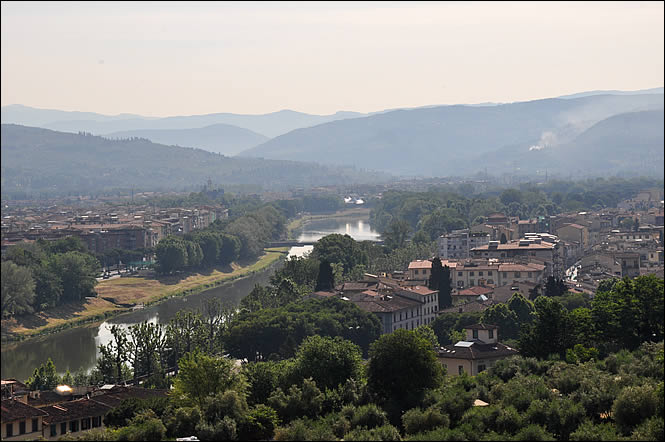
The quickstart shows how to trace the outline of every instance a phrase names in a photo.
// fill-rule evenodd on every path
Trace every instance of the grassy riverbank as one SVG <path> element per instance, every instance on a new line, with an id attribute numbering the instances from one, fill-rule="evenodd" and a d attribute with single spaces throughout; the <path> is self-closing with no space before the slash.
<path id="1" fill-rule="evenodd" d="M 266 249 L 264 254 L 255 262 L 244 265 L 233 264 L 227 268 L 215 269 L 200 273 L 193 273 L 165 276 L 125 277 L 102 281 L 96 287 L 98 296 L 81 303 L 66 305 L 39 314 L 3 322 L 2 327 L 3 341 L 20 340 L 47 334 L 93 322 L 98 322 L 115 315 L 129 311 L 136 305 L 149 305 L 157 303 L 174 296 L 186 296 L 250 275 L 268 268 L 288 252 L 288 247 Z"/>

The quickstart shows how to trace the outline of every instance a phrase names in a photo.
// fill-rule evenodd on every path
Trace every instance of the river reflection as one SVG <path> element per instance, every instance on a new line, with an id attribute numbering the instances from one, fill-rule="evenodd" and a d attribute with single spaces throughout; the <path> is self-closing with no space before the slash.
<path id="1" fill-rule="evenodd" d="M 73 373 L 79 369 L 90 370 L 95 366 L 99 351 L 97 346 L 109 343 L 112 339 L 110 328 L 113 323 L 126 328 L 138 322 L 146 321 L 165 324 L 179 311 L 184 309 L 199 310 L 207 299 L 218 298 L 227 306 L 235 306 L 251 291 L 255 284 L 267 284 L 270 277 L 281 261 L 265 271 L 204 292 L 186 297 L 170 299 L 158 305 L 118 316 L 100 324 L 76 328 L 41 338 L 13 344 L 2 344 L 1 377 L 25 380 L 32 374 L 33 370 L 49 358 L 53 360 L 60 374 L 68 370 Z M 336 218 L 312 221 L 305 226 L 298 240 L 303 241 L 315 241 L 330 233 L 346 233 L 358 240 L 378 240 L 380 235 L 371 230 L 367 221 L 367 216 L 362 217 Z M 312 250 L 312 246 L 292 247 L 288 255 L 302 256 Z"/>

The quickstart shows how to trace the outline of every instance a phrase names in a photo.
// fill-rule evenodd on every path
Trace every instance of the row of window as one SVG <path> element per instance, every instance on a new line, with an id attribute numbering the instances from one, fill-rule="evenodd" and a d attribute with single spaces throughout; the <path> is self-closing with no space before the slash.
<path id="1" fill-rule="evenodd" d="M 102 423 L 102 417 L 100 416 L 89 418 L 84 418 L 80 420 L 80 425 L 81 431 L 87 430 L 93 428 L 101 427 Z M 69 432 L 73 433 L 79 431 L 79 420 L 69 421 Z M 50 424 L 50 437 L 53 437 L 57 435 L 57 424 Z M 62 422 L 60 425 L 60 434 L 63 435 L 67 433 L 67 422 Z"/>
<path id="2" fill-rule="evenodd" d="M 512 272 L 514 273 L 514 277 L 521 277 L 521 272 L 517 271 L 516 272 Z M 533 277 L 533 272 L 528 272 L 527 271 L 529 279 Z M 493 271 L 488 271 L 486 276 L 493 276 Z M 508 278 L 508 272 L 502 272 L 504 278 Z M 480 271 L 479 270 L 478 275 L 479 276 L 484 276 L 484 272 Z M 470 273 L 469 271 L 469 276 L 475 276 L 475 272 L 471 271 Z M 463 277 L 463 272 L 458 272 L 458 277 Z"/>
<path id="3" fill-rule="evenodd" d="M 12 437 L 14 434 L 13 429 L 13 423 L 6 423 L 6 431 L 7 437 Z M 19 421 L 19 435 L 26 434 L 26 421 Z M 36 418 L 31 420 L 32 427 L 31 432 L 35 432 L 39 431 L 38 424 L 38 419 Z"/>

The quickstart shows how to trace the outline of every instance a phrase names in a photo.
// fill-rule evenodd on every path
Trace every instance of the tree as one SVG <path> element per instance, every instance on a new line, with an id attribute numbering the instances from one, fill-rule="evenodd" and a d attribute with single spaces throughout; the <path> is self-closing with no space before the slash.
<path id="1" fill-rule="evenodd" d="M 440 385 L 443 377 L 442 367 L 438 360 L 430 342 L 413 331 L 400 329 L 390 334 L 383 335 L 371 345 L 367 376 L 370 391 L 383 401 L 388 401 L 398 399 L 403 402 L 405 408 L 408 409 L 419 403 L 426 389 L 435 388 Z"/>
<path id="2" fill-rule="evenodd" d="M 32 304 L 35 296 L 35 283 L 32 278 L 30 270 L 26 267 L 19 266 L 10 261 L 2 261 L 1 266 L 1 303 L 0 301 L 2 318 L 10 317 L 19 314 L 33 312 Z"/>
<path id="3" fill-rule="evenodd" d="M 179 362 L 179 372 L 174 381 L 173 388 L 173 393 L 176 398 L 185 402 L 191 402 L 202 407 L 207 396 L 225 392 L 230 389 L 243 390 L 245 385 L 244 377 L 234 370 L 232 361 L 222 357 L 209 356 L 197 351 L 186 354 Z"/>
<path id="4" fill-rule="evenodd" d="M 129 328 L 129 332 L 131 340 L 128 346 L 128 353 L 131 357 L 135 380 L 140 376 L 153 374 L 158 367 L 163 363 L 165 342 L 161 325 L 144 321 L 144 322 L 135 324 Z"/>
<path id="5" fill-rule="evenodd" d="M 446 265 L 442 268 L 439 285 L 438 301 L 439 303 L 439 310 L 447 308 L 452 306 L 452 279 L 450 275 L 450 267 Z"/>
<path id="6" fill-rule="evenodd" d="M 358 346 L 337 336 L 333 338 L 315 335 L 307 338 L 301 343 L 296 354 L 294 371 L 303 379 L 312 378 L 321 389 L 335 389 L 349 378 L 360 379 L 362 372 L 362 351 Z"/>
<path id="7" fill-rule="evenodd" d="M 124 382 L 123 375 L 125 363 L 128 361 L 128 356 L 130 349 L 130 343 L 128 340 L 126 332 L 119 325 L 113 324 L 110 330 L 114 339 L 106 345 L 100 343 L 100 352 L 103 358 L 107 358 L 114 368 L 113 376 L 117 384 Z M 101 368 L 99 364 L 97 368 Z"/>
<path id="8" fill-rule="evenodd" d="M 568 312 L 559 302 L 550 298 L 541 296 L 535 300 L 536 316 L 534 322 L 525 325 L 524 329 L 520 336 L 520 350 L 523 355 L 545 358 L 552 354 L 556 354 L 565 359 L 566 350 L 574 345 L 574 336 L 575 330 Z"/>
<path id="9" fill-rule="evenodd" d="M 319 271 L 315 288 L 314 291 L 328 291 L 334 289 L 334 279 L 333 270 L 329 262 L 325 260 L 321 260 L 319 267 Z"/>
<path id="10" fill-rule="evenodd" d="M 55 365 L 50 357 L 45 364 L 41 364 L 38 368 L 35 368 L 32 376 L 26 381 L 26 385 L 32 390 L 51 390 L 55 388 L 61 380 L 57 374 Z"/>
<path id="11" fill-rule="evenodd" d="M 186 267 L 188 254 L 186 244 L 180 239 L 172 236 L 168 236 L 159 242 L 155 248 L 155 252 L 158 270 L 162 273 L 170 273 L 176 270 L 180 270 Z"/>
<path id="12" fill-rule="evenodd" d="M 318 240 L 313 248 L 312 257 L 321 261 L 325 260 L 330 263 L 342 263 L 345 274 L 352 270 L 356 265 L 367 265 L 368 261 L 367 255 L 362 250 L 354 239 L 348 235 L 334 234 L 330 234 Z"/>
<path id="13" fill-rule="evenodd" d="M 382 233 L 382 237 L 386 246 L 390 250 L 403 247 L 411 230 L 408 222 L 398 219 L 393 219 L 388 228 Z"/>
<path id="14" fill-rule="evenodd" d="M 548 297 L 558 297 L 564 295 L 567 290 L 565 283 L 562 279 L 556 278 L 550 275 L 547 279 L 545 287 L 545 291 L 544 295 Z"/>
<path id="15" fill-rule="evenodd" d="M 519 331 L 519 325 L 518 318 L 515 312 L 511 310 L 507 304 L 501 303 L 491 306 L 482 313 L 482 323 L 491 324 L 498 326 L 501 334 L 501 339 L 513 339 L 518 337 Z"/>
<path id="16" fill-rule="evenodd" d="M 75 251 L 70 251 L 65 253 L 53 255 L 48 260 L 47 265 L 50 271 L 60 277 L 62 282 L 62 299 L 66 302 L 76 302 L 85 299 L 85 297 L 96 296 L 94 288 L 97 283 L 96 278 L 101 269 L 98 260 L 92 256 L 88 254 Z"/>

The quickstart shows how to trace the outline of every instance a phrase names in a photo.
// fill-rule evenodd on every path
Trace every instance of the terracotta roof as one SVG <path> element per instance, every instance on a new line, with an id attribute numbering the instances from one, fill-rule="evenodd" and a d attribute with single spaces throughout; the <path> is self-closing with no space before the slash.
<path id="1" fill-rule="evenodd" d="M 166 397 L 168 390 L 156 389 L 149 389 L 138 387 L 134 387 L 114 386 L 108 393 L 95 396 L 94 394 L 92 397 L 95 401 L 114 407 L 120 404 L 123 400 L 132 398 L 143 399 L 148 399 L 158 397 Z"/>
<path id="2" fill-rule="evenodd" d="M 23 403 L 18 400 L 6 399 L 8 400 L 2 400 L 1 405 L 1 421 L 2 423 L 33 418 L 41 416 L 47 416 L 47 413 L 42 410 Z"/>
<path id="3" fill-rule="evenodd" d="M 432 262 L 428 260 L 418 260 L 414 261 L 411 261 L 409 265 L 408 269 L 431 269 L 432 265 Z"/>
<path id="4" fill-rule="evenodd" d="M 412 292 L 416 293 L 423 296 L 430 295 L 436 293 L 438 293 L 438 291 L 432 290 L 426 287 L 422 286 L 412 286 L 410 287 L 405 287 L 402 289 Z"/>
<path id="5" fill-rule="evenodd" d="M 493 292 L 495 289 L 481 286 L 473 286 L 462 290 L 458 292 L 457 296 L 475 296 L 486 295 Z"/>
<path id="6" fill-rule="evenodd" d="M 530 264 L 499 264 L 499 271 L 523 271 L 527 272 L 532 271 L 543 271 L 546 266 L 539 264 L 528 263 Z"/>
<path id="7" fill-rule="evenodd" d="M 583 229 L 587 227 L 574 223 L 570 223 L 563 226 L 558 229 L 556 230 L 558 230 L 564 227 L 572 227 L 578 229 Z"/>
<path id="8" fill-rule="evenodd" d="M 50 424 L 64 422 L 87 417 L 102 416 L 106 414 L 112 407 L 91 399 L 81 399 L 60 404 L 47 406 L 40 409 L 47 413 L 48 417 L 43 418 L 46 424 Z"/>

